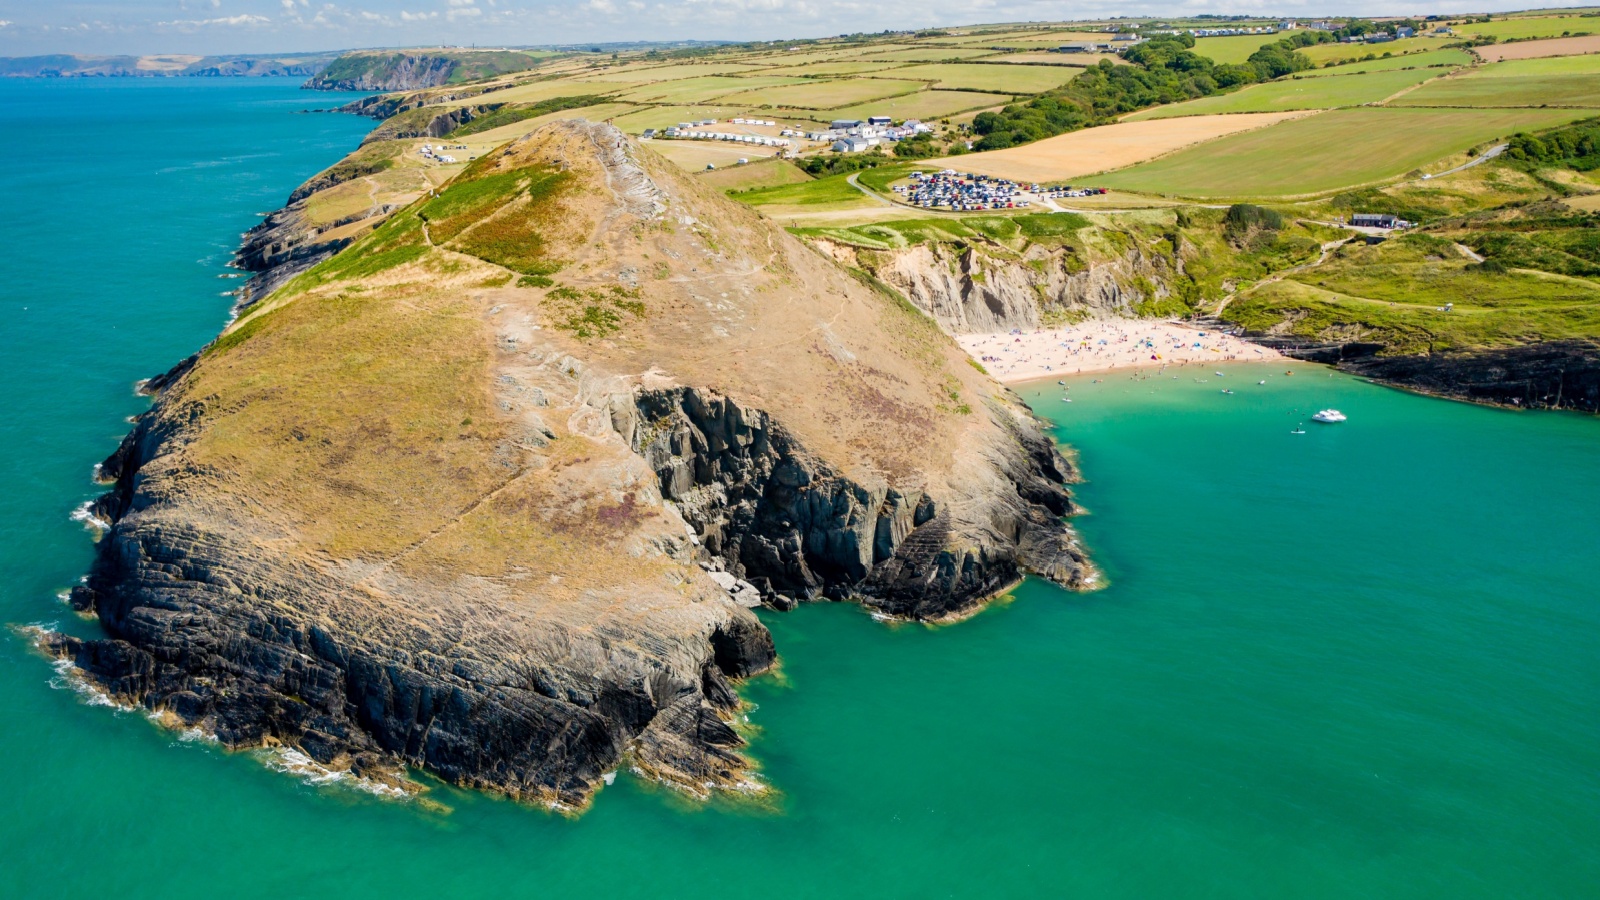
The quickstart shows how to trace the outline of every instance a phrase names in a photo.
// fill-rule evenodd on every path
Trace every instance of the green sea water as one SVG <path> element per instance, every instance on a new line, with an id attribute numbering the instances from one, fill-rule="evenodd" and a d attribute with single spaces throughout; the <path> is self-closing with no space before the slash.
<path id="1" fill-rule="evenodd" d="M 881 625 L 854 607 L 823 604 L 767 616 L 782 657 L 781 673 L 747 684 L 754 754 L 778 796 L 768 805 L 723 801 L 701 806 L 622 774 L 579 820 L 440 785 L 425 803 L 386 801 L 339 784 L 314 784 L 154 726 L 141 715 L 89 704 L 17 635 L 0 637 L 0 769 L 7 776 L 0 830 L 0 897 L 775 897 L 1189 897 L 1574 898 L 1600 895 L 1600 419 L 1499 411 L 1413 396 L 1297 364 L 1291 378 L 1278 366 L 1073 380 L 1070 405 L 1053 382 L 1023 392 L 1082 455 L 1081 529 L 1110 586 L 1076 595 L 1033 581 L 973 620 L 938 628 Z M 238 234 L 302 180 L 353 147 L 370 122 L 292 112 L 330 102 L 275 80 L 0 81 L 10 158 L 0 169 L 0 364 L 12 390 L 0 434 L 0 622 L 95 632 L 56 598 L 88 566 L 91 536 L 68 514 L 95 493 L 88 476 L 142 406 L 130 386 L 195 350 L 226 321 L 224 264 Z M 1343 408 L 1350 422 L 1289 432 L 1321 406 Z"/>

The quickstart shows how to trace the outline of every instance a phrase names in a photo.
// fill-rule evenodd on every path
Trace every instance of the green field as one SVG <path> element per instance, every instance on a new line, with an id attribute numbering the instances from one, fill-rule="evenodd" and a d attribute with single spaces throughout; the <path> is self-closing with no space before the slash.
<path id="1" fill-rule="evenodd" d="M 771 106 L 807 109 L 827 110 L 920 90 L 926 86 L 922 81 L 871 78 L 826 80 L 766 88 L 732 94 L 721 98 L 725 103 L 756 107 Z"/>
<path id="2" fill-rule="evenodd" d="M 1304 48 L 1299 51 L 1319 65 L 1361 60 L 1370 56 L 1375 59 L 1430 51 L 1442 48 L 1447 39 L 1417 37 L 1368 45 L 1363 43 L 1326 43 Z"/>
<path id="3" fill-rule="evenodd" d="M 615 70 L 581 75 L 584 80 L 599 82 L 611 81 L 642 84 L 714 75 L 742 74 L 762 71 L 764 67 L 740 63 L 698 63 L 647 67 L 643 66 L 631 66 Z"/>
<path id="4" fill-rule="evenodd" d="M 940 62 L 948 60 L 958 60 L 997 55 L 997 51 L 985 48 L 933 47 L 901 49 L 878 53 L 870 52 L 861 58 L 865 60 L 886 60 L 916 62 Z"/>
<path id="5" fill-rule="evenodd" d="M 962 91 L 929 90 L 834 110 L 829 113 L 829 118 L 863 118 L 876 115 L 888 115 L 898 120 L 911 118 L 933 120 L 969 110 L 998 106 L 1011 102 L 1010 95 L 990 94 Z"/>
<path id="6" fill-rule="evenodd" d="M 1252 86 L 1236 91 L 1178 104 L 1162 106 L 1127 118 L 1131 120 L 1171 118 L 1176 116 L 1337 108 L 1377 102 L 1419 83 L 1438 76 L 1441 72 L 1423 69 L 1411 71 L 1394 71 L 1336 77 L 1281 80 Z"/>
<path id="7" fill-rule="evenodd" d="M 1322 193 L 1395 178 L 1496 137 L 1563 124 L 1585 116 L 1585 112 L 1565 110 L 1464 110 L 1363 107 L 1317 114 L 1218 139 L 1184 151 L 1096 178 L 1096 185 L 1142 192 L 1202 198 L 1291 196 Z"/>
<path id="8" fill-rule="evenodd" d="M 759 75 L 746 77 L 730 76 L 708 76 L 656 83 L 639 88 L 622 95 L 621 98 L 635 102 L 654 102 L 674 104 L 688 104 L 705 102 L 732 94 L 770 86 L 791 85 L 801 83 L 804 79 L 793 77 Z"/>
<path id="9" fill-rule="evenodd" d="M 1547 38 L 1560 37 L 1566 34 L 1577 35 L 1600 32 L 1600 17 L 1561 16 L 1546 18 L 1530 17 L 1498 20 L 1488 23 L 1470 23 L 1454 27 L 1456 33 L 1483 36 L 1493 36 L 1502 40 L 1513 38 Z"/>
<path id="10" fill-rule="evenodd" d="M 1263 46 L 1283 39 L 1285 35 L 1280 33 L 1268 34 L 1197 38 L 1194 52 L 1223 64 L 1240 64 L 1246 62 L 1249 56 Z"/>
<path id="11" fill-rule="evenodd" d="M 1026 66 L 1011 66 L 976 63 L 954 63 L 923 65 L 894 70 L 892 74 L 897 77 L 925 79 L 936 82 L 935 87 L 1016 94 L 1027 94 L 1047 91 L 1066 83 L 1078 74 L 1078 70 L 1068 67 Z"/>
<path id="12" fill-rule="evenodd" d="M 775 187 L 807 183 L 814 179 L 787 160 L 771 159 L 697 173 L 694 177 L 700 182 L 724 191 L 735 192 L 756 188 Z"/>
<path id="13" fill-rule="evenodd" d="M 763 70 L 769 74 L 814 77 L 845 76 L 885 70 L 903 64 L 895 61 L 847 61 L 814 63 L 796 66 L 789 66 Z"/>
<path id="14" fill-rule="evenodd" d="M 1577 107 L 1600 108 L 1600 74 L 1507 75 L 1497 76 L 1491 73 L 1493 65 L 1425 85 L 1397 100 L 1395 106 L 1487 107 Z"/>
<path id="15" fill-rule="evenodd" d="M 1290 333 L 1313 339 L 1359 330 L 1364 339 L 1386 343 L 1390 352 L 1422 352 L 1587 337 L 1600 332 L 1600 285 L 1581 279 L 1518 268 L 1495 274 L 1473 264 L 1454 251 L 1447 239 L 1417 233 L 1373 247 L 1349 245 L 1326 265 L 1242 295 L 1227 307 L 1229 320 L 1253 329 L 1267 330 L 1288 320 Z M 1449 313 L 1441 309 L 1446 303 L 1455 305 Z"/>
<path id="16" fill-rule="evenodd" d="M 857 205 L 865 207 L 879 206 L 877 202 L 864 195 L 855 187 L 847 182 L 848 175 L 836 175 L 807 182 L 759 188 L 741 192 L 738 199 L 753 206 L 784 206 Z"/>
<path id="17" fill-rule="evenodd" d="M 1292 76 L 1298 78 L 1333 76 L 1398 70 L 1402 69 L 1438 67 L 1458 67 L 1471 65 L 1475 60 L 1467 51 L 1458 49 L 1441 49 L 1406 55 L 1356 62 L 1332 67 L 1309 70 Z"/>
<path id="18" fill-rule="evenodd" d="M 1587 55 L 1537 58 L 1520 60 L 1509 60 L 1484 66 L 1474 72 L 1474 76 L 1494 77 L 1515 76 L 1536 76 L 1582 74 L 1600 74 L 1600 53 Z"/>

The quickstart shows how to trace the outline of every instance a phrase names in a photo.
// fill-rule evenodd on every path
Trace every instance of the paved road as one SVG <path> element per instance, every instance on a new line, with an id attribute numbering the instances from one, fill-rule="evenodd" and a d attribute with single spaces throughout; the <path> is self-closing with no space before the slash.
<path id="1" fill-rule="evenodd" d="M 1433 178 L 1439 178 L 1453 174 L 1478 165 L 1498 156 L 1508 148 L 1508 144 L 1499 144 L 1491 148 L 1469 162 L 1446 171 L 1433 175 Z"/>

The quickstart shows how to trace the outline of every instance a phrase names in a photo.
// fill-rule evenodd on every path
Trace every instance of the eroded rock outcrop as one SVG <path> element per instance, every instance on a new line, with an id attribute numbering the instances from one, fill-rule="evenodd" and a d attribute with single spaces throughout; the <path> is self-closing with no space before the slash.
<path id="1" fill-rule="evenodd" d="M 1182 261 L 1149 256 L 1136 244 L 1110 257 L 1088 259 L 1079 248 L 1031 244 L 1020 253 L 1004 248 L 930 241 L 894 250 L 866 250 L 823 238 L 815 241 L 820 250 L 846 264 L 861 268 L 896 289 L 952 334 L 989 333 L 1038 328 L 1051 318 L 1093 316 L 1133 316 L 1144 296 L 1136 286 L 1142 282 L 1158 297 L 1167 295 L 1167 283 L 1182 272 Z"/>
<path id="2" fill-rule="evenodd" d="M 101 470 L 115 484 L 96 509 L 111 526 L 75 604 L 100 616 L 107 639 L 50 638 L 47 645 L 114 697 L 238 747 L 291 746 L 325 766 L 397 782 L 404 767 L 423 767 L 453 782 L 572 807 L 584 804 L 611 770 L 624 764 L 689 790 L 756 789 L 734 720 L 734 680 L 764 671 L 775 660 L 771 636 L 746 606 L 826 598 L 856 600 L 894 617 L 941 620 L 966 614 L 1027 571 L 1078 588 L 1094 579 L 1064 518 L 1072 472 L 1018 399 L 978 372 L 932 322 L 603 126 L 559 122 L 480 160 L 437 197 L 408 207 L 291 286 L 262 296 L 209 348 L 149 385 L 160 397 Z M 292 248 L 258 255 L 273 273 L 292 269 Z"/>

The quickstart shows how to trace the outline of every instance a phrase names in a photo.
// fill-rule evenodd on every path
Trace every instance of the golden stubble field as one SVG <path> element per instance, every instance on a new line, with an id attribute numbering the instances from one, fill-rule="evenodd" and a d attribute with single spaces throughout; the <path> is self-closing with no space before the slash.
<path id="1" fill-rule="evenodd" d="M 929 165 L 949 164 L 965 171 L 1025 181 L 1058 181 L 1130 166 L 1194 145 L 1244 131 L 1269 126 L 1307 113 L 1301 112 L 1266 113 L 1200 116 L 1120 123 L 1073 132 L 1023 146 L 962 156 L 949 160 L 930 160 Z"/>

